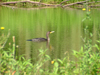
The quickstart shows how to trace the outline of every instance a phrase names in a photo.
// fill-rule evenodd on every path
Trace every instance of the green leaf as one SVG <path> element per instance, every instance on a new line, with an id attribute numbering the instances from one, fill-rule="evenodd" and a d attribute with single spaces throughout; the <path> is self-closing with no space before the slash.
<path id="1" fill-rule="evenodd" d="M 63 64 L 63 61 L 60 59 L 57 60 L 62 64 Z"/>
<path id="2" fill-rule="evenodd" d="M 49 61 L 51 59 L 49 55 L 45 55 Z"/>

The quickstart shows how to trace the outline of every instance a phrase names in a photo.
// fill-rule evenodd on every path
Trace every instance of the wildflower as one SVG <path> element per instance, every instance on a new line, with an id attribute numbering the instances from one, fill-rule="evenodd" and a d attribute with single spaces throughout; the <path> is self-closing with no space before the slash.
<path id="1" fill-rule="evenodd" d="M 55 61 L 51 61 L 51 64 L 55 63 L 53 62 Z"/>
<path id="2" fill-rule="evenodd" d="M 11 45 L 11 43 L 8 44 Z"/>
<path id="3" fill-rule="evenodd" d="M 13 42 L 15 42 L 15 36 L 13 36 Z"/>
<path id="4" fill-rule="evenodd" d="M 90 12 L 90 9 L 89 10 Z"/>
<path id="5" fill-rule="evenodd" d="M 16 47 L 18 48 L 20 46 L 17 45 Z"/>
<path id="6" fill-rule="evenodd" d="M 16 71 L 15 71 L 11 74 L 14 75 Z"/>
<path id="7" fill-rule="evenodd" d="M 1 27 L 1 30 L 6 29 L 3 27 Z"/>
<path id="8" fill-rule="evenodd" d="M 84 11 L 87 9 L 85 8 L 81 9 Z"/>

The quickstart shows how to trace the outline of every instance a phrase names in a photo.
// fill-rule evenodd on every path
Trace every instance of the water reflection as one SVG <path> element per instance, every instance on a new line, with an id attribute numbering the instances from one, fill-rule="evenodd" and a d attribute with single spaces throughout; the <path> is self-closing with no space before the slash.
<path id="1" fill-rule="evenodd" d="M 49 41 L 35 42 L 31 41 L 27 41 L 27 45 L 29 46 L 25 47 L 28 49 L 26 51 L 28 52 L 24 54 L 26 54 L 26 57 L 27 59 L 32 58 L 32 62 L 33 64 L 38 61 L 40 57 L 39 56 L 40 52 L 39 51 L 40 49 L 44 50 L 48 49 L 46 53 L 49 54 L 52 50 L 53 46 L 51 45 Z"/>
<path id="2" fill-rule="evenodd" d="M 42 41 L 40 42 L 28 41 L 32 44 L 29 46 L 33 48 L 31 49 L 37 49 L 35 50 L 42 49 L 51 49 L 53 47 L 51 46 L 49 41 Z"/>

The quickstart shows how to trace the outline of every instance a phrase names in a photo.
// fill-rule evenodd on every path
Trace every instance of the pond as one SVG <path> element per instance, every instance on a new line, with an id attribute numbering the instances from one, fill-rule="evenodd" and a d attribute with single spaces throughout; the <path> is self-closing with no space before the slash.
<path id="1" fill-rule="evenodd" d="M 94 37 L 93 38 L 94 43 L 95 42 L 97 38 L 98 40 L 97 36 L 100 30 L 99 31 L 100 21 L 100 10 L 98 9 L 91 9 L 90 18 L 85 19 L 86 17 L 86 11 L 82 11 L 82 9 L 75 9 L 69 8 L 65 9 L 61 8 L 47 8 L 29 9 L 28 9 L 10 8 L 6 7 L 0 7 L 0 28 L 1 26 L 5 27 L 4 33 L 7 33 L 9 29 L 11 34 L 8 41 L 6 45 L 7 49 L 9 47 L 9 43 L 13 44 L 12 43 L 12 36 L 15 36 L 16 41 L 16 45 L 18 45 L 18 48 L 16 48 L 16 54 L 19 55 L 25 54 L 25 56 L 27 59 L 32 58 L 37 58 L 39 53 L 39 49 L 44 49 L 42 50 L 48 49 L 47 52 L 47 53 L 51 58 L 52 59 L 60 58 L 61 59 L 66 56 L 68 56 L 71 60 L 75 60 L 75 57 L 72 56 L 73 50 L 79 51 L 80 50 L 82 45 L 83 45 L 83 40 L 82 42 L 81 36 L 84 36 L 84 29 L 87 25 L 88 26 L 89 32 L 93 33 Z M 48 36 L 50 37 L 50 43 L 44 42 L 36 42 L 26 41 L 26 40 L 34 38 L 38 38 L 43 37 L 41 38 L 46 38 L 46 33 L 49 31 L 56 31 Z M 32 61 L 33 63 L 38 60 L 37 59 L 33 59 Z"/>

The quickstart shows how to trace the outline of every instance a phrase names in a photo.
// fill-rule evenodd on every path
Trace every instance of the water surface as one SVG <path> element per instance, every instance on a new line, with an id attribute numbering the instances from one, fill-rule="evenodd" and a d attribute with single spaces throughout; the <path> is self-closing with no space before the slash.
<path id="1" fill-rule="evenodd" d="M 17 9 L 19 8 L 14 9 L 6 7 L 0 7 L 0 28 L 1 26 L 5 27 L 5 30 L 3 32 L 7 33 L 8 31 L 8 29 L 10 29 L 11 35 L 9 39 L 7 45 L 6 43 L 7 48 L 10 41 L 12 44 L 12 36 L 15 36 L 16 40 L 16 45 L 20 46 L 18 47 L 20 48 L 16 48 L 16 52 L 18 56 L 19 55 L 25 54 L 25 56 L 27 59 L 30 58 L 37 58 L 39 53 L 39 49 L 44 49 L 42 50 L 48 49 L 47 54 L 50 55 L 51 59 L 59 58 L 62 59 L 66 56 L 69 56 L 71 60 L 75 58 L 72 55 L 73 50 L 79 51 L 81 47 L 83 44 L 81 37 L 82 36 L 84 35 L 84 29 L 86 26 L 90 26 L 88 28 L 91 33 L 93 33 L 94 37 L 93 39 L 94 41 L 97 39 L 97 35 L 99 30 L 100 21 L 100 13 L 99 15 L 100 10 L 96 9 L 91 9 L 91 15 L 90 13 L 91 20 L 89 20 L 89 19 L 82 22 L 82 21 L 86 16 L 86 12 L 79 9 L 75 9 L 67 8 L 69 9 L 56 8 L 52 8 L 36 9 L 32 10 L 22 9 Z M 55 32 L 49 35 L 50 39 L 50 43 L 44 42 L 39 43 L 34 42 L 26 41 L 28 39 L 37 38 L 41 37 L 46 38 L 46 33 L 49 31 L 55 31 Z M 37 60 L 33 60 L 34 63 Z"/>

